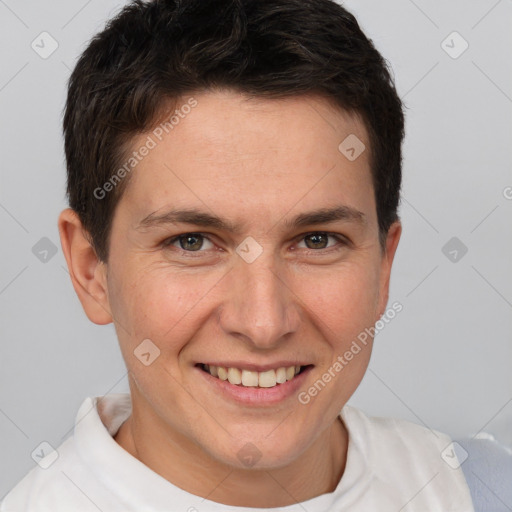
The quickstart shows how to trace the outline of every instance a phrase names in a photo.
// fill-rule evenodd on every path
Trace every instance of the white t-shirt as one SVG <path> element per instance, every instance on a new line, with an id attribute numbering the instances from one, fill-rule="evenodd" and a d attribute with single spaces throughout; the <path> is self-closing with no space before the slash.
<path id="1" fill-rule="evenodd" d="M 357 408 L 345 406 L 340 415 L 347 428 L 349 436 L 346 469 L 336 489 L 298 504 L 267 509 L 228 506 L 193 495 L 172 484 L 146 466 L 116 443 L 113 437 L 131 412 L 130 394 L 110 394 L 98 401 L 99 397 L 87 398 L 78 411 L 74 432 L 57 450 L 48 452 L 40 461 L 4 499 L 0 507 L 1 512 L 171 512 L 254 512 L 258 511 L 307 512 L 343 511 L 358 512 L 474 512 L 469 490 L 461 469 L 449 459 L 450 465 L 441 455 L 451 443 L 450 437 L 406 421 L 388 418 L 370 418 Z M 457 457 L 452 450 L 447 457 Z"/>

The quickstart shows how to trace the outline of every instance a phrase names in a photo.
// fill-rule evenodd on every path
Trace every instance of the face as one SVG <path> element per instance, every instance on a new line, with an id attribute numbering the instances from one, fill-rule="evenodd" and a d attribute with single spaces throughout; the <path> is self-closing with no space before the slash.
<path id="1" fill-rule="evenodd" d="M 196 106 L 167 133 L 152 130 L 133 141 L 134 152 L 151 138 L 156 143 L 132 171 L 129 183 L 113 217 L 109 259 L 105 274 L 108 310 L 113 319 L 129 374 L 134 410 L 218 461 L 242 468 L 245 453 L 254 452 L 260 467 L 279 467 L 296 460 L 331 425 L 360 382 L 370 359 L 371 339 L 349 362 L 343 357 L 359 334 L 376 323 L 386 306 L 391 262 L 399 237 L 399 225 L 391 228 L 385 251 L 380 246 L 375 202 L 367 149 L 354 160 L 337 148 L 351 134 L 370 147 L 363 123 L 316 97 L 296 97 L 283 100 L 249 99 L 235 92 L 195 93 Z"/>

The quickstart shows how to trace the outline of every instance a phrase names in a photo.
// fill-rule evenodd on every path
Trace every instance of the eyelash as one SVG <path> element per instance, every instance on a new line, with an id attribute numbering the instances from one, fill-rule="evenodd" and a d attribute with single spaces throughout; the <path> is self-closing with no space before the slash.
<path id="1" fill-rule="evenodd" d="M 341 250 L 343 247 L 348 246 L 350 242 L 346 238 L 339 234 L 320 231 L 313 231 L 301 235 L 294 240 L 301 241 L 311 235 L 323 235 L 335 239 L 338 243 L 337 245 L 330 247 L 318 249 L 304 249 L 309 253 L 328 253 Z M 164 240 L 161 244 L 164 248 L 168 248 L 172 246 L 173 243 L 188 235 L 198 235 L 206 239 L 212 243 L 214 243 L 208 236 L 207 234 L 198 232 L 187 232 Z M 188 257 L 197 257 L 206 251 L 202 250 L 194 251 L 189 251 L 176 247 L 172 247 Z"/>

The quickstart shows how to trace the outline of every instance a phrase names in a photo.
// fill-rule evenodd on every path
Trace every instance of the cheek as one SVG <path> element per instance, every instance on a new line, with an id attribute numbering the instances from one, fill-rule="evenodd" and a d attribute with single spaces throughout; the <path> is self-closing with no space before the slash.
<path id="1" fill-rule="evenodd" d="M 214 293 L 215 287 L 221 276 L 180 274 L 157 264 L 143 269 L 130 270 L 127 266 L 122 275 L 116 276 L 114 286 L 115 292 L 111 298 L 111 306 L 116 322 L 126 329 L 120 329 L 119 336 L 126 348 L 133 350 L 143 340 L 149 338 L 160 348 L 172 352 L 179 351 L 186 338 L 185 331 L 190 329 L 190 321 L 197 316 L 203 304 L 207 304 L 209 295 Z"/>
<path id="2" fill-rule="evenodd" d="M 118 336 L 125 353 L 129 355 L 144 339 L 150 339 L 160 348 L 163 356 L 175 356 L 203 325 L 207 325 L 209 315 L 215 307 L 223 303 L 223 291 L 230 277 L 221 271 L 191 273 L 189 269 L 182 271 L 169 268 L 166 262 L 157 262 L 145 267 L 132 263 L 117 267 L 123 270 L 109 277 L 109 296 L 111 308 L 118 327 Z M 339 351 L 363 330 L 375 322 L 376 318 L 378 295 L 378 270 L 376 265 L 367 258 L 363 258 L 358 262 L 346 263 L 335 269 L 319 268 L 312 272 L 290 272 L 287 285 L 292 290 L 297 308 L 305 308 L 305 313 L 334 348 Z"/>
<path id="3" fill-rule="evenodd" d="M 344 340 L 351 336 L 357 336 L 361 330 L 375 322 L 378 307 L 379 287 L 378 271 L 374 270 L 375 266 L 368 266 L 363 263 L 346 265 L 334 271 L 332 270 L 314 276 L 302 277 L 295 280 L 295 293 L 319 322 L 319 329 L 327 330 L 326 334 L 330 339 L 334 336 L 339 337 Z"/>
<path id="4" fill-rule="evenodd" d="M 368 334 L 376 319 L 378 302 L 379 288 L 378 271 L 368 270 L 376 267 L 363 266 L 353 264 L 321 278 L 311 279 L 306 286 L 303 279 L 301 285 L 297 279 L 298 296 L 311 298 L 304 301 L 318 330 L 327 344 L 328 349 L 317 370 L 316 379 L 308 388 L 302 389 L 302 398 L 322 413 L 319 417 L 334 417 L 356 390 L 365 374 L 371 356 L 372 338 Z"/>

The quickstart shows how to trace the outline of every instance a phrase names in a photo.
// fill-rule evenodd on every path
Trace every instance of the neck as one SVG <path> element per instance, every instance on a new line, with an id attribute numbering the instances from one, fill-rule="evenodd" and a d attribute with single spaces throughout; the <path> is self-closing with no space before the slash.
<path id="1" fill-rule="evenodd" d="M 177 432 L 169 432 L 169 426 L 154 422 L 155 418 L 148 419 L 144 414 L 139 418 L 134 410 L 131 415 L 121 426 L 114 439 L 119 445 L 152 470 L 176 486 L 190 493 L 212 501 L 232 506 L 263 508 L 280 507 L 302 502 L 323 494 L 333 492 L 339 483 L 345 467 L 348 442 L 348 433 L 340 417 L 316 439 L 309 448 L 291 464 L 274 469 L 239 469 L 212 458 L 194 442 Z"/>

